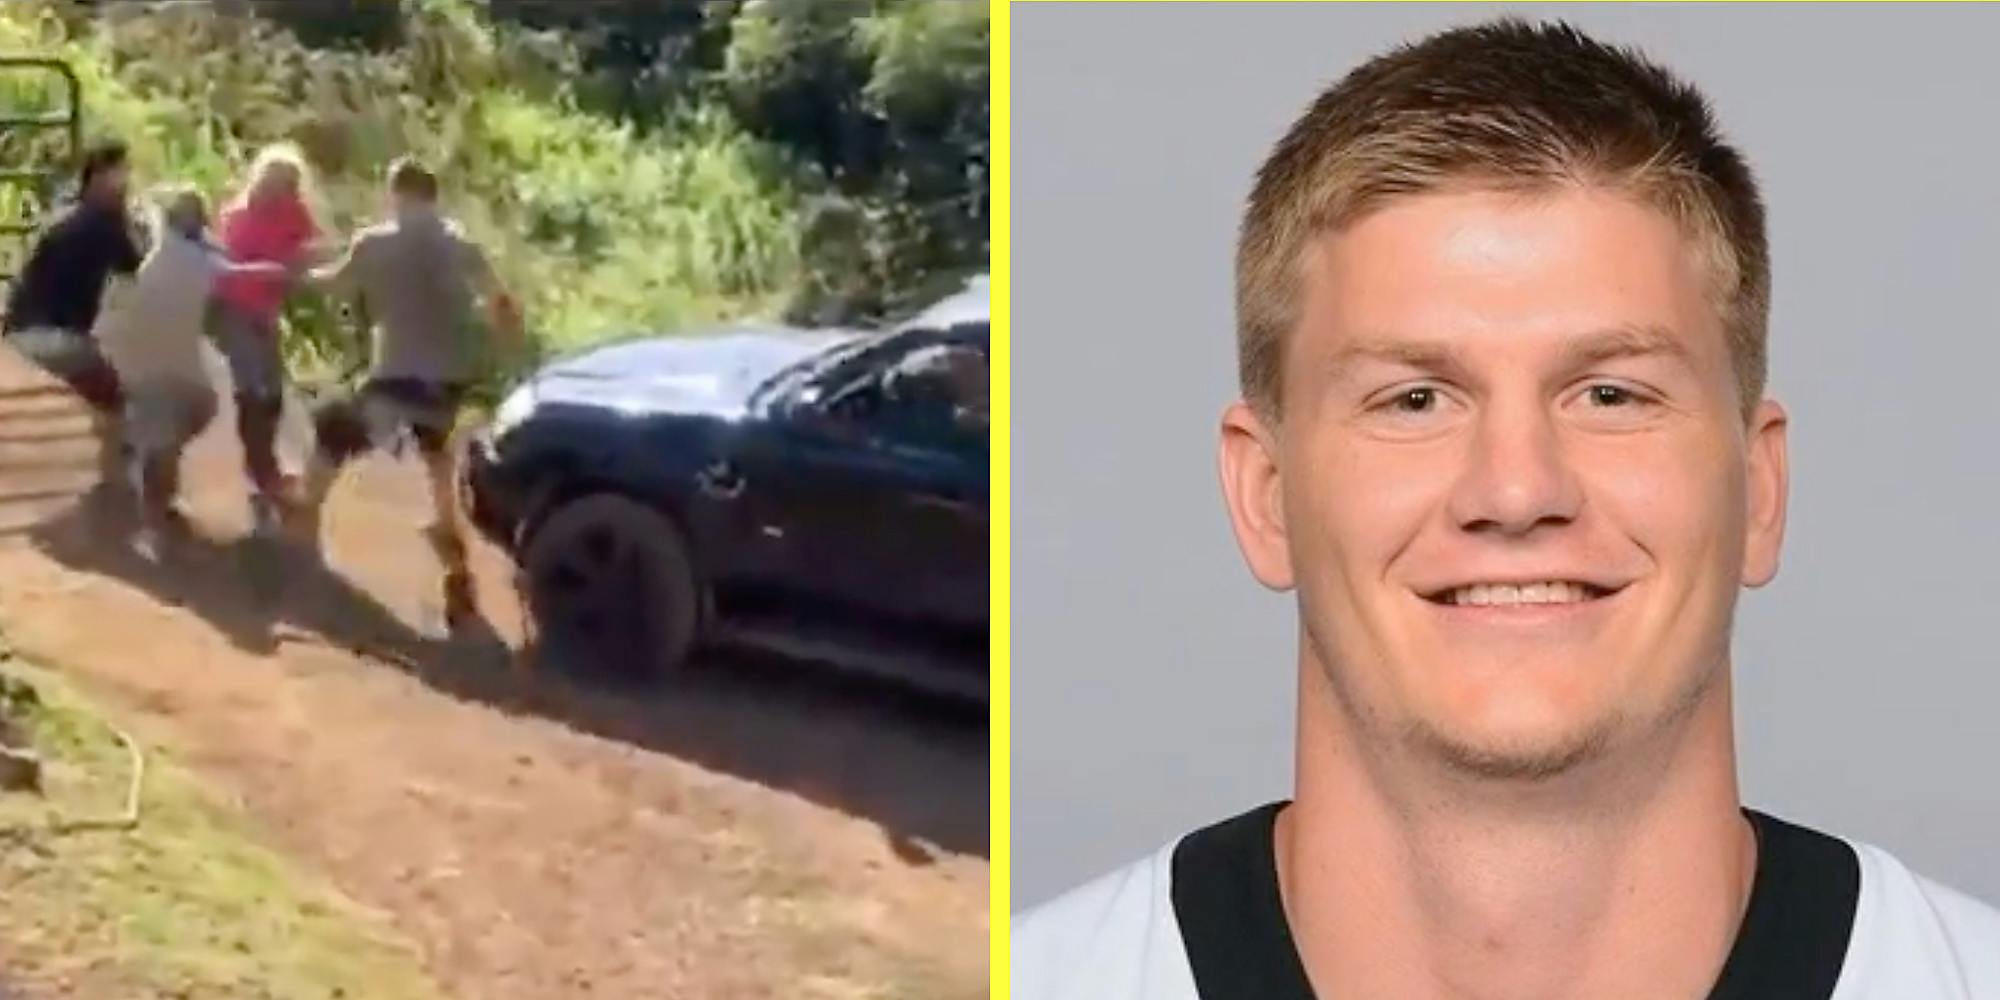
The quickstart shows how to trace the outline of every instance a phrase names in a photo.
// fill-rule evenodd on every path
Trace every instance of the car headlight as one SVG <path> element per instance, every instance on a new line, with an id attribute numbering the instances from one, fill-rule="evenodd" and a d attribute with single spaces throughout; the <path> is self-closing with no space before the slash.
<path id="1" fill-rule="evenodd" d="M 490 425 L 490 439 L 497 441 L 531 416 L 535 407 L 535 400 L 531 385 L 524 384 L 514 390 L 505 397 L 496 410 Z"/>

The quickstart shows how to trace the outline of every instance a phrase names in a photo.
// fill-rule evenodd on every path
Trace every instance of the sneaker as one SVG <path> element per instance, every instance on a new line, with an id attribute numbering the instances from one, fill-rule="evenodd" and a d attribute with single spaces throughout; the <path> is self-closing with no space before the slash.
<path id="1" fill-rule="evenodd" d="M 135 531 L 132 537 L 132 547 L 141 558 L 150 563 L 161 563 L 163 553 L 163 540 L 158 529 L 151 526 L 142 526 Z"/>

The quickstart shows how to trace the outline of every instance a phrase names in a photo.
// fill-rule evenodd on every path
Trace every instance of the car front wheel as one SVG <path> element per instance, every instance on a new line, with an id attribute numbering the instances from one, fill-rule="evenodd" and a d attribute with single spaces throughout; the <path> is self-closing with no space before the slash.
<path id="1" fill-rule="evenodd" d="M 522 562 L 542 660 L 566 670 L 637 679 L 658 678 L 683 666 L 699 634 L 699 582 L 681 532 L 667 516 L 619 495 L 596 494 L 567 502 L 552 512 L 528 542 Z"/>

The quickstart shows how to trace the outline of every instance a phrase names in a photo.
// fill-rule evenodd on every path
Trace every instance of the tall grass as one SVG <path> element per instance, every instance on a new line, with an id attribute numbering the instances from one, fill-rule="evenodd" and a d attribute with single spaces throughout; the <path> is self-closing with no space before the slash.
<path id="1" fill-rule="evenodd" d="M 139 184 L 170 180 L 196 183 L 218 204 L 232 196 L 244 167 L 262 144 L 283 139 L 300 143 L 320 173 L 324 219 L 343 234 L 381 216 L 383 169 L 397 155 L 415 154 L 444 169 L 446 209 L 486 246 L 503 278 L 526 306 L 534 349 L 526 356 L 486 358 L 488 375 L 502 380 L 540 355 L 629 335 L 671 332 L 748 314 L 774 314 L 799 281 L 799 203 L 782 158 L 744 132 L 720 109 L 697 107 L 646 133 L 579 109 L 567 90 L 563 68 L 575 59 L 554 36 L 493 27 L 463 0 L 430 0 L 412 7 L 402 46 L 380 53 L 307 48 L 278 26 L 207 4 L 116 5 L 96 10 L 57 0 L 12 0 L 0 6 L 0 52 L 64 58 L 83 80 L 86 135 L 126 140 Z M 354 367 L 366 342 L 333 304 L 301 294 L 287 310 L 283 337 L 294 368 L 320 376 Z M 54 109 L 61 98 L 50 77 L 0 73 L 0 109 Z M 0 166 L 48 163 L 60 136 L 0 139 Z M 48 191 L 0 188 L 0 212 L 12 216 L 44 210 Z M 15 271 L 22 247 L 0 244 L 0 270 Z"/>

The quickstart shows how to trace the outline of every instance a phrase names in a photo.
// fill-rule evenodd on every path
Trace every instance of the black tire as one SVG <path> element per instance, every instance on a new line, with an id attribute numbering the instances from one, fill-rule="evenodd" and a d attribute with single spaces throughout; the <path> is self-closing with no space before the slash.
<path id="1" fill-rule="evenodd" d="M 529 541 L 522 556 L 529 610 L 533 616 L 541 661 L 559 669 L 632 680 L 659 679 L 683 667 L 700 634 L 701 585 L 681 532 L 667 516 L 616 494 L 594 494 L 562 504 L 548 515 Z"/>

